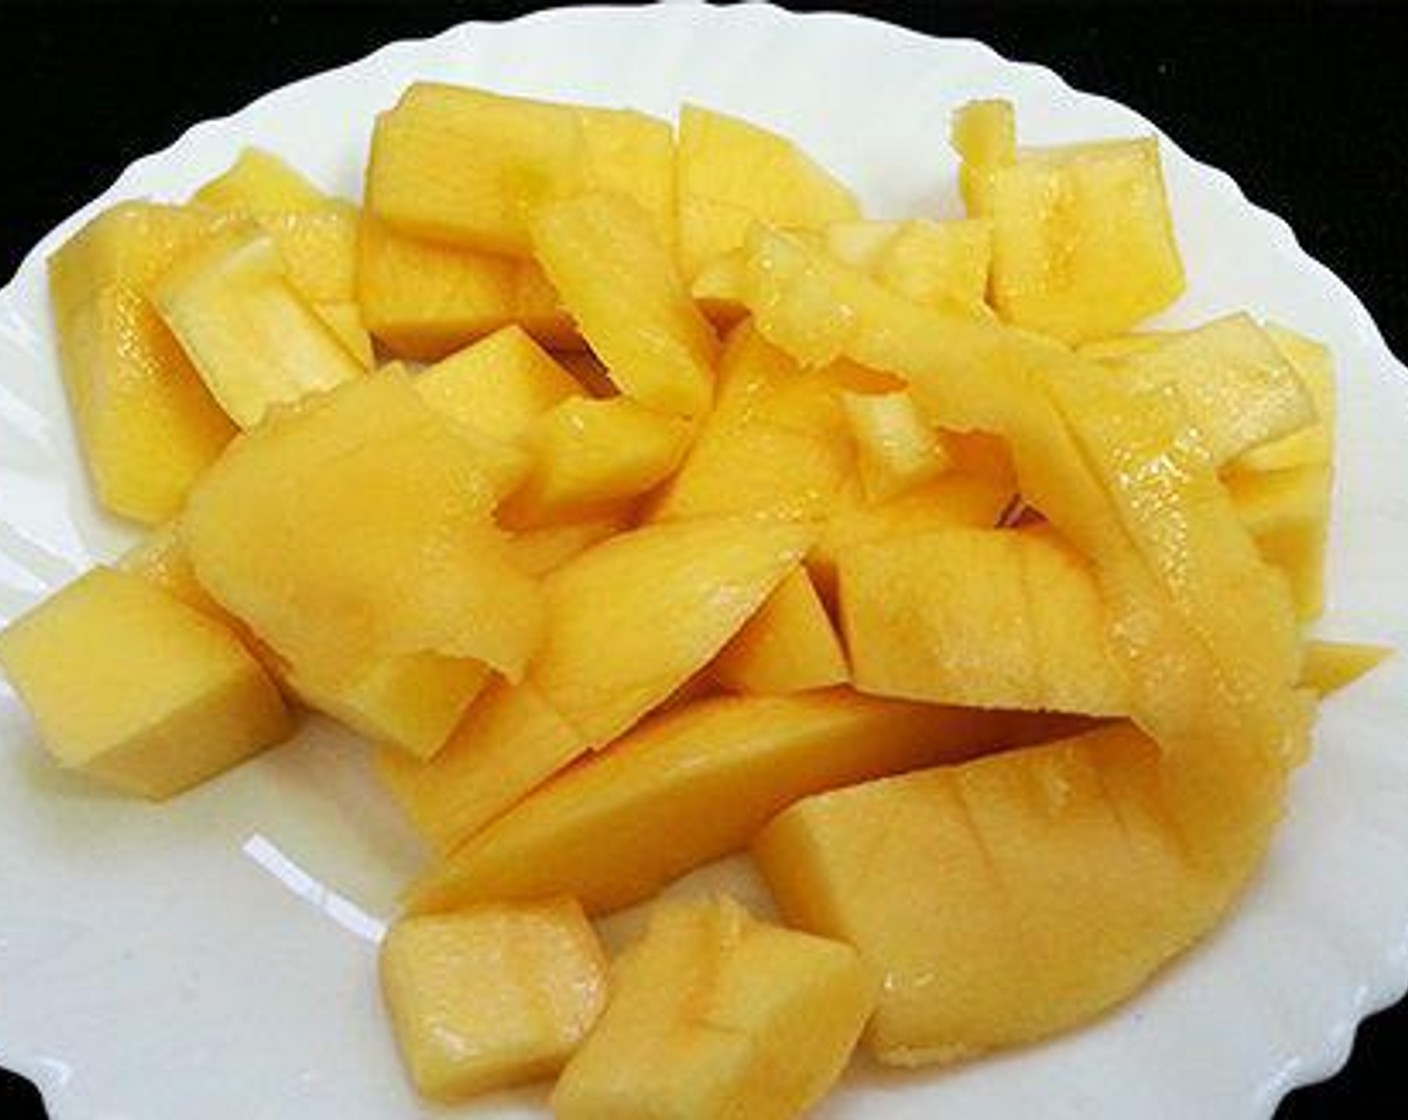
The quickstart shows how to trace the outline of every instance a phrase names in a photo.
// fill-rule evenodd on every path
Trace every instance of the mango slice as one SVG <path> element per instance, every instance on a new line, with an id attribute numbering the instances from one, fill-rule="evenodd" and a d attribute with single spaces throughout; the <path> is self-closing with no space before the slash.
<path id="1" fill-rule="evenodd" d="M 247 146 L 225 172 L 201 186 L 192 196 L 191 201 L 200 205 L 221 210 L 246 211 L 279 211 L 294 212 L 314 210 L 326 203 L 327 197 L 305 178 L 277 156 L 257 148 Z"/>
<path id="2" fill-rule="evenodd" d="M 723 649 L 710 668 L 713 679 L 732 691 L 748 694 L 779 695 L 828 687 L 849 681 L 846 655 L 824 605 L 805 569 L 799 569 L 786 577 L 758 611 Z"/>

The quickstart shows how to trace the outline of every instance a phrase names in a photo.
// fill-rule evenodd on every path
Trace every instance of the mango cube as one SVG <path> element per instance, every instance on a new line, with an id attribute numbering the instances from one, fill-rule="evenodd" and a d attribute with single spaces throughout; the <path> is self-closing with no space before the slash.
<path id="1" fill-rule="evenodd" d="M 714 680 L 735 692 L 776 695 L 822 688 L 845 683 L 850 678 L 845 654 L 828 614 L 805 569 L 799 569 L 787 576 L 753 617 L 742 628 L 716 658 L 711 669 Z"/>
<path id="2" fill-rule="evenodd" d="M 531 223 L 533 245 L 537 258 L 594 351 L 601 357 L 622 392 L 659 411 L 686 416 L 701 415 L 710 404 L 717 344 L 711 328 L 694 304 L 679 275 L 675 262 L 644 209 L 623 194 L 593 193 L 537 209 Z"/>
<path id="3" fill-rule="evenodd" d="M 250 211 L 306 211 L 315 209 L 326 202 L 326 196 L 280 158 L 257 148 L 249 147 L 244 149 L 227 170 L 198 189 L 190 199 L 193 203 L 219 210 Z"/>
<path id="4" fill-rule="evenodd" d="M 563 401 L 582 392 L 576 381 L 519 326 L 508 326 L 423 370 L 416 378 L 417 389 L 436 410 L 505 443 L 518 439 L 533 421 Z"/>
<path id="5" fill-rule="evenodd" d="M 449 915 L 403 920 L 392 927 L 382 944 L 380 966 L 383 990 L 401 1051 L 414 1084 L 422 1096 L 451 1103 L 474 1094 L 551 1076 L 559 1070 L 594 1023 L 606 1001 L 607 963 L 590 924 L 572 899 L 559 899 L 532 904 L 484 906 Z"/>
<path id="6" fill-rule="evenodd" d="M 380 773 L 407 813 L 435 847 L 445 851 L 467 838 L 585 751 L 605 745 L 641 720 L 706 665 L 798 562 L 815 536 L 813 526 L 741 515 L 650 526 L 610 538 L 575 557 L 543 579 L 548 619 L 546 634 L 521 685 L 490 689 L 472 708 L 445 748 L 427 765 L 384 753 Z"/>
<path id="7" fill-rule="evenodd" d="M 454 86 L 421 82 L 409 86 L 394 109 L 380 115 L 375 125 L 366 181 L 366 208 L 402 234 L 489 253 L 526 256 L 530 249 L 527 218 L 540 205 L 572 196 L 584 187 L 584 138 L 577 118 L 552 106 L 520 99 L 489 97 Z"/>
<path id="8" fill-rule="evenodd" d="M 750 225 L 757 220 L 785 227 L 813 228 L 859 218 L 859 206 L 853 194 L 784 137 L 749 122 L 687 104 L 680 113 L 678 143 L 678 207 L 681 267 L 686 279 L 692 280 L 706 262 L 741 245 Z"/>
<path id="9" fill-rule="evenodd" d="M 483 336 L 515 322 L 544 344 L 572 345 L 577 335 L 552 286 L 533 261 L 501 257 L 410 237 L 393 230 L 369 212 L 362 215 L 357 243 L 356 296 L 370 333 L 400 357 L 438 361 Z"/>
<path id="10" fill-rule="evenodd" d="M 848 945 L 758 922 L 729 899 L 658 907 L 644 938 L 619 958 L 612 970 L 612 995 L 604 1014 L 563 1072 L 552 1097 L 553 1114 L 566 1120 L 621 1120 L 644 1117 L 688 1117 L 692 1120 L 758 1120 L 801 1116 L 839 1078 L 875 1001 L 874 984 L 868 971 Z"/>
<path id="11" fill-rule="evenodd" d="M 652 718 L 604 750 L 540 787 L 474 838 L 431 867 L 412 887 L 407 904 L 416 911 L 446 910 L 477 900 L 525 899 L 570 892 L 592 913 L 608 912 L 646 899 L 677 876 L 743 848 L 773 816 L 804 796 L 920 767 L 962 761 L 984 751 L 1052 734 L 1038 718 L 876 699 L 840 688 L 782 697 L 716 697 L 692 702 Z"/>
<path id="12" fill-rule="evenodd" d="M 218 602 L 247 623 L 295 668 L 319 680 L 349 680 L 385 657 L 421 653 L 477 659 L 515 677 L 521 675 L 540 638 L 544 606 L 536 582 L 513 567 L 491 515 L 498 493 L 493 475 L 473 442 L 424 403 L 409 376 L 378 372 L 274 415 L 241 438 L 203 478 L 183 514 L 183 532 L 197 576 Z"/>
<path id="13" fill-rule="evenodd" d="M 214 397 L 237 424 L 248 429 L 261 421 L 270 408 L 359 378 L 365 371 L 324 320 L 292 289 L 272 240 L 254 231 L 229 231 L 196 249 L 163 277 L 153 296 L 163 318 L 182 344 Z"/>
<path id="14" fill-rule="evenodd" d="M 848 421 L 859 451 L 858 464 L 866 495 L 873 502 L 882 502 L 930 481 L 951 466 L 951 460 L 937 433 L 924 419 L 913 399 L 906 391 L 883 394 L 845 393 L 842 399 Z"/>
<path id="15" fill-rule="evenodd" d="M 971 214 L 991 220 L 993 237 L 990 293 L 997 311 L 1007 322 L 1076 343 L 1119 333 L 1172 302 L 1184 289 L 1183 266 L 1174 240 L 1156 139 L 1121 141 L 1012 152 L 1011 109 L 992 104 L 956 117 L 953 140 L 964 160 L 963 185 Z"/>
<path id="16" fill-rule="evenodd" d="M 127 203 L 102 213 L 57 250 L 49 262 L 50 289 L 62 371 L 88 470 L 99 502 L 111 512 L 153 525 L 177 513 L 191 485 L 237 432 L 148 298 L 154 282 L 176 259 L 208 235 L 212 220 L 174 207 Z"/>
<path id="17" fill-rule="evenodd" d="M 0 633 L 0 665 L 37 722 L 43 742 L 61 765 L 82 771 L 125 792 L 161 800 L 209 778 L 285 738 L 293 728 L 277 688 L 231 632 L 138 577 L 115 569 L 95 568 Z"/>
<path id="18" fill-rule="evenodd" d="M 672 475 L 688 448 L 693 428 L 687 420 L 650 411 L 625 396 L 596 401 L 577 394 L 560 402 L 537 419 L 524 435 L 524 444 L 534 459 L 527 480 L 503 507 L 501 521 L 519 527 L 595 517 L 650 490 Z"/>
<path id="19" fill-rule="evenodd" d="M 1222 909 L 1169 817 L 1156 747 L 1125 724 L 1050 744 L 865 784 L 800 801 L 773 821 L 754 844 L 754 855 L 786 917 L 802 928 L 852 943 L 881 979 L 879 1003 L 869 1034 L 869 1047 L 881 1063 L 908 1066 L 957 1061 L 995 1048 L 1031 1041 L 1089 1018 L 1131 994 L 1154 971 L 1216 921 Z"/>
<path id="20" fill-rule="evenodd" d="M 954 528 L 853 547 L 838 560 L 840 610 L 856 688 L 874 694 L 982 707 L 1052 710 L 1094 715 L 1122 715 L 1130 706 L 1129 686 L 1109 644 L 1106 610 L 1088 567 L 1066 544 L 1045 532 Z"/>

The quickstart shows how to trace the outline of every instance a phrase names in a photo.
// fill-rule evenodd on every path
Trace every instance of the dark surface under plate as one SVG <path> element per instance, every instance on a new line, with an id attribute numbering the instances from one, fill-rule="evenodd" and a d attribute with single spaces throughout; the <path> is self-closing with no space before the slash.
<path id="1" fill-rule="evenodd" d="M 1408 74 L 1402 9 L 1356 5 L 1131 5 L 1009 4 L 990 1 L 982 4 L 790 5 L 863 11 L 934 34 L 979 38 L 1009 57 L 1050 65 L 1077 87 L 1121 100 L 1156 122 L 1194 156 L 1232 173 L 1253 201 L 1287 218 L 1310 253 L 1332 267 L 1364 300 L 1396 353 L 1408 346 L 1408 155 Z M 464 18 L 502 18 L 533 7 L 507 4 L 175 5 L 45 3 L 30 7 L 0 0 L 0 132 L 5 158 L 0 180 L 0 277 L 9 278 L 30 246 L 53 225 L 106 187 L 129 161 L 169 144 L 190 123 L 227 113 L 287 81 L 354 59 L 392 39 L 430 35 Z M 1277 1113 L 1282 1118 L 1408 1116 L 1408 1010 L 1402 1005 L 1372 1018 L 1361 1031 L 1351 1062 L 1334 1080 L 1293 1093 Z M 0 1116 L 13 1120 L 43 1115 L 30 1088 L 0 1071 Z M 3 943 L 3 913 L 23 900 L 0 899 L 0 948 Z M 1392 484 L 1404 485 L 1400 462 Z"/>

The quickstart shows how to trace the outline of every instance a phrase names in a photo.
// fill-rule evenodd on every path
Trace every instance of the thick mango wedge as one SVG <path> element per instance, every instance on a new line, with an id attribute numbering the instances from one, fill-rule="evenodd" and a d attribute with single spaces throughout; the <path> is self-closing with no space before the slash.
<path id="1" fill-rule="evenodd" d="M 678 148 L 678 209 L 681 265 L 686 278 L 692 280 L 706 262 L 741 245 L 750 225 L 757 220 L 788 227 L 814 228 L 859 218 L 859 206 L 851 192 L 806 156 L 791 141 L 754 124 L 687 104 L 680 114 Z"/>
<path id="2" fill-rule="evenodd" d="M 422 766 L 385 753 L 380 773 L 409 816 L 439 851 L 455 847 L 589 748 L 603 747 L 643 718 L 710 662 L 804 555 L 816 534 L 813 525 L 737 515 L 653 526 L 618 535 L 576 556 L 543 579 L 549 625 L 522 685 L 488 690 L 434 761 Z"/>
<path id="3" fill-rule="evenodd" d="M 612 995 L 601 1020 L 565 1068 L 551 1099 L 554 1115 L 569 1120 L 639 1120 L 646 1117 L 687 1117 L 691 1120 L 770 1120 L 803 1115 L 840 1076 L 874 1002 L 874 980 L 849 946 L 756 921 L 733 901 L 723 898 L 656 909 L 644 939 L 621 956 L 612 969 Z"/>
<path id="4" fill-rule="evenodd" d="M 408 376 L 378 372 L 297 408 L 281 411 L 241 439 L 202 480 L 183 514 L 183 533 L 197 576 L 208 591 L 298 669 L 322 681 L 351 679 L 385 657 L 426 652 L 481 660 L 512 676 L 521 675 L 541 636 L 544 608 L 536 582 L 513 566 L 492 517 L 496 486 L 474 445 L 424 403 Z"/>
<path id="5" fill-rule="evenodd" d="M 770 824 L 754 845 L 753 852 L 789 923 L 851 943 L 881 978 L 880 1000 L 869 1030 L 869 1047 L 880 1062 L 906 1066 L 957 1061 L 1002 1046 L 1032 1041 L 1093 1016 L 1122 999 L 1217 920 L 1221 903 L 1186 848 L 1198 839 L 1182 836 L 1167 806 L 1156 747 L 1132 728 L 1120 725 L 1059 742 L 876 782 L 800 801 Z"/>
<path id="6" fill-rule="evenodd" d="M 992 749 L 1042 737 L 1055 724 L 1013 713 L 989 713 L 872 699 L 843 688 L 789 697 L 722 697 L 699 701 L 652 719 L 589 760 L 550 781 L 424 875 L 413 887 L 408 902 L 413 911 L 447 910 L 478 899 L 535 898 L 570 892 L 592 913 L 608 912 L 645 899 L 677 876 L 744 847 L 773 816 L 804 796 L 919 767 L 961 761 Z"/>
<path id="7" fill-rule="evenodd" d="M 208 391 L 192 363 L 148 299 L 153 285 L 172 263 L 204 239 L 221 218 L 172 207 L 128 202 L 103 213 L 68 241 L 49 260 L 49 279 L 61 368 L 86 463 L 99 503 L 115 514 L 156 525 L 177 513 L 193 481 L 210 465 L 237 430 Z"/>
<path id="8" fill-rule="evenodd" d="M 845 684 L 850 677 L 845 653 L 826 609 L 805 569 L 800 569 L 787 576 L 758 611 L 715 659 L 711 671 L 713 679 L 728 689 L 745 694 L 779 695 Z"/>
<path id="9" fill-rule="evenodd" d="M 644 209 L 624 195 L 597 192 L 537 209 L 530 225 L 535 255 L 585 336 L 622 392 L 661 412 L 696 417 L 707 410 L 711 400 L 717 340 L 680 279 L 675 262 Z"/>

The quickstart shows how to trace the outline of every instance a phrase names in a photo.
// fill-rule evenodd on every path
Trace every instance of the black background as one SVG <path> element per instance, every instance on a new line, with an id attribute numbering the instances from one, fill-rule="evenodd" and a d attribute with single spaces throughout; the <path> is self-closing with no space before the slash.
<path id="1" fill-rule="evenodd" d="M 1253 200 L 1288 219 L 1309 252 L 1333 268 L 1362 298 L 1398 354 L 1408 345 L 1408 128 L 1405 124 L 1408 40 L 1402 15 L 1390 5 L 1016 4 L 984 3 L 909 5 L 795 4 L 865 11 L 934 34 L 978 37 L 1008 56 L 1050 65 L 1076 86 L 1124 101 L 1159 124 L 1191 154 L 1231 172 Z M 0 1 L 0 278 L 9 278 L 30 246 L 55 223 L 102 190 L 130 160 L 165 146 L 193 122 L 232 111 L 272 87 L 364 54 L 390 39 L 430 35 L 461 19 L 509 17 L 533 6 L 505 4 L 196 5 L 76 4 L 17 5 Z M 1408 1115 L 1408 1092 L 1399 1071 L 1408 1061 L 1408 1010 L 1402 1005 L 1365 1023 L 1348 1067 L 1333 1080 L 1292 1093 L 1277 1115 L 1283 1119 Z M 43 1114 L 23 1106 L 28 1090 L 0 1073 L 0 1115 L 15 1120 Z"/>

